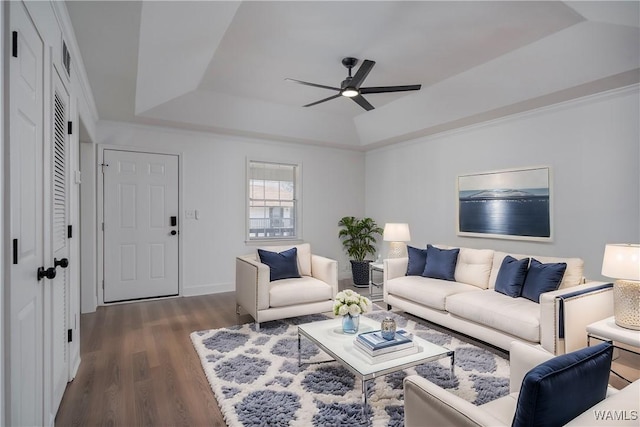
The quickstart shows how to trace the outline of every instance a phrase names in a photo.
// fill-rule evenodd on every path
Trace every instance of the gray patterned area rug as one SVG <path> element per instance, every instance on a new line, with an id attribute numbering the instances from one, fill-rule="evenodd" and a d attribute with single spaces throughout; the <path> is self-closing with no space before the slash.
<path id="1" fill-rule="evenodd" d="M 349 426 L 367 425 L 362 415 L 361 383 L 337 362 L 298 365 L 297 325 L 329 318 L 323 314 L 261 323 L 260 332 L 256 332 L 254 323 L 226 328 L 193 332 L 191 338 L 222 413 L 229 426 Z M 396 313 L 375 311 L 365 316 L 381 321 L 387 315 L 394 317 L 398 326 L 424 339 L 455 350 L 455 377 L 450 379 L 449 358 L 421 365 L 368 382 L 369 426 L 402 426 L 404 418 L 402 380 L 408 374 L 418 374 L 466 400 L 478 405 L 508 394 L 509 382 L 509 361 L 494 353 L 431 328 L 419 320 L 413 320 Z M 330 360 L 329 356 L 321 351 L 310 341 L 302 339 L 302 359 L 314 362 Z"/>

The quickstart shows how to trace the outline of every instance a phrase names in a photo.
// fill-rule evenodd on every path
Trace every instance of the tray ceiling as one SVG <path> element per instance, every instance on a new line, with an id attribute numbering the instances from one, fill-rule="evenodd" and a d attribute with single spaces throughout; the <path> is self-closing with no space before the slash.
<path id="1" fill-rule="evenodd" d="M 66 3 L 101 119 L 165 125 L 289 141 L 363 149 L 422 136 L 638 82 L 640 63 L 639 2 L 461 2 L 381 1 L 273 2 L 71 1 Z M 365 96 L 377 109 L 367 112 L 345 97 L 304 109 L 302 105 L 331 96 L 334 92 L 284 81 L 287 77 L 337 87 L 348 73 L 339 61 L 346 56 L 377 61 L 364 86 L 422 84 L 422 91 Z"/>

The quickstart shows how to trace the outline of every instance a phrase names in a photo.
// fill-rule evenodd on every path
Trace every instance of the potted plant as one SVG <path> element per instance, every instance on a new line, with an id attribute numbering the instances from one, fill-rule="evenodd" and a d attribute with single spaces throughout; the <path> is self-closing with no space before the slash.
<path id="1" fill-rule="evenodd" d="M 339 237 L 350 259 L 352 270 L 353 281 L 356 286 L 364 286 L 369 284 L 369 268 L 368 264 L 372 261 L 365 259 L 368 254 L 375 255 L 376 249 L 374 245 L 376 242 L 375 234 L 382 235 L 383 229 L 377 225 L 373 219 L 368 217 L 360 219 L 352 216 L 345 216 L 340 220 L 338 225 L 342 227 L 339 232 Z"/>

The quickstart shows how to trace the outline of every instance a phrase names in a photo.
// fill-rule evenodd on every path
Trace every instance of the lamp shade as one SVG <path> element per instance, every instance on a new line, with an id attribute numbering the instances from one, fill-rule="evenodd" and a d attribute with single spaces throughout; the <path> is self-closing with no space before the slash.
<path id="1" fill-rule="evenodd" d="M 409 228 L 408 224 L 404 223 L 386 223 L 384 227 L 383 236 L 383 241 L 398 242 L 407 242 L 411 240 Z"/>
<path id="2" fill-rule="evenodd" d="M 601 274 L 604 276 L 612 278 L 634 281 L 640 281 L 640 244 L 607 244 L 605 247 Z"/>

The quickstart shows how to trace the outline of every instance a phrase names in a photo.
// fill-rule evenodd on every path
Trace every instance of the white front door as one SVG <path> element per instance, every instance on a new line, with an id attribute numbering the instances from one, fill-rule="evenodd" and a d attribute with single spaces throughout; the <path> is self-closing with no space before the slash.
<path id="1" fill-rule="evenodd" d="M 10 2 L 11 37 L 17 37 L 15 45 L 17 50 L 12 49 L 10 60 L 10 125 L 9 157 L 10 229 L 12 244 L 12 253 L 9 290 L 9 359 L 5 367 L 10 382 L 6 395 L 8 400 L 8 424 L 12 426 L 31 426 L 44 424 L 43 414 L 43 290 L 49 279 L 38 280 L 37 269 L 45 266 L 43 227 L 44 222 L 43 171 L 44 151 L 43 128 L 43 43 L 22 2 Z"/>
<path id="2" fill-rule="evenodd" d="M 105 149 L 103 158 L 104 198 L 104 302 L 112 302 L 154 297 L 179 295 L 178 278 L 178 157 L 174 155 L 156 154 Z"/>
<path id="3" fill-rule="evenodd" d="M 70 290 L 69 261 L 69 247 L 67 235 L 68 218 L 69 170 L 69 140 L 67 127 L 69 112 L 69 96 L 56 70 L 52 69 L 53 78 L 52 93 L 52 104 L 50 168 L 50 204 L 51 214 L 50 223 L 51 237 L 48 242 L 51 246 L 50 252 L 53 258 L 53 264 L 56 269 L 56 277 L 50 281 L 45 288 L 44 308 L 45 324 L 45 389 L 49 399 L 45 404 L 45 414 L 50 422 L 53 422 L 66 387 L 69 376 L 67 328 L 67 296 Z"/>

